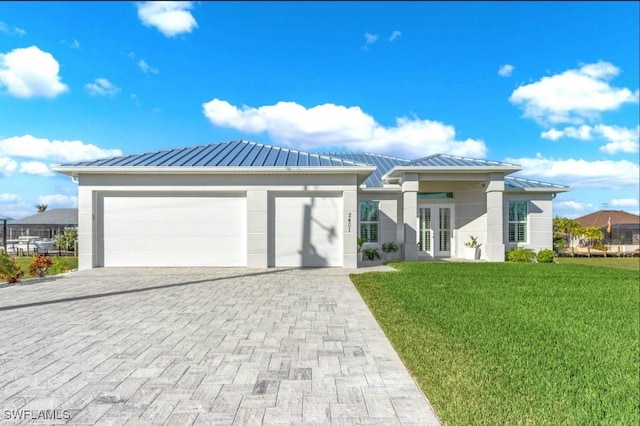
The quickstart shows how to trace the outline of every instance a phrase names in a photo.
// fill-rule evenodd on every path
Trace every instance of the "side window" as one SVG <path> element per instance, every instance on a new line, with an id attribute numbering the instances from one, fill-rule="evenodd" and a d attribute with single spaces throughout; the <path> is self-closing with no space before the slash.
<path id="1" fill-rule="evenodd" d="M 360 231 L 359 236 L 369 242 L 378 242 L 379 226 L 379 202 L 373 201 L 364 201 L 359 203 L 359 213 Z"/>
<path id="2" fill-rule="evenodd" d="M 527 243 L 528 212 L 528 201 L 509 201 L 508 233 L 508 239 L 510 243 L 519 243 L 517 242 Z"/>

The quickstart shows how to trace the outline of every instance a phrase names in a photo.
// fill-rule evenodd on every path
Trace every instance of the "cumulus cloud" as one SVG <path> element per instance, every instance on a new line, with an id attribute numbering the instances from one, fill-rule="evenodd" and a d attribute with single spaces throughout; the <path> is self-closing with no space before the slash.
<path id="1" fill-rule="evenodd" d="M 498 71 L 498 75 L 505 77 L 507 77 L 511 76 L 513 71 L 515 68 L 514 66 L 509 64 L 505 64 L 500 67 Z"/>
<path id="2" fill-rule="evenodd" d="M 634 129 L 617 126 L 612 126 L 599 124 L 595 126 L 584 125 L 577 127 L 569 126 L 560 130 L 553 128 L 547 131 L 541 133 L 541 137 L 547 139 L 556 140 L 565 137 L 582 140 L 591 140 L 597 138 L 608 142 L 599 148 L 600 151 L 608 154 L 625 153 L 635 153 L 639 152 L 640 144 L 640 125 Z"/>
<path id="3" fill-rule="evenodd" d="M 230 128 L 253 134 L 266 132 L 275 143 L 297 147 L 308 150 L 333 148 L 373 152 L 411 158 L 416 158 L 436 153 L 444 153 L 474 157 L 485 157 L 487 149 L 483 140 L 468 139 L 461 141 L 456 139 L 454 127 L 440 122 L 423 119 L 402 117 L 396 119 L 395 125 L 386 127 L 376 122 L 374 118 L 357 107 L 348 107 L 332 104 L 325 104 L 307 108 L 294 102 L 282 102 L 257 108 L 245 106 L 239 108 L 223 100 L 215 99 L 203 104 L 204 114 L 215 126 Z"/>
<path id="4" fill-rule="evenodd" d="M 544 77 L 536 82 L 520 86 L 512 92 L 509 101 L 523 109 L 525 117 L 532 118 L 541 123 L 565 123 L 582 124 L 585 120 L 597 118 L 601 112 L 615 110 L 626 103 L 638 102 L 639 91 L 632 92 L 630 89 L 613 87 L 609 83 L 611 79 L 619 74 L 620 70 L 611 63 L 600 61 L 596 63 L 583 65 L 577 69 L 571 69 L 558 74 Z"/>
<path id="5" fill-rule="evenodd" d="M 153 27 L 157 29 L 167 37 L 172 37 L 182 33 L 190 33 L 193 29 L 199 26 L 190 11 L 193 7 L 193 2 L 171 1 L 149 1 L 147 2 L 141 2 L 137 4 L 139 20 L 147 27 Z"/>
<path id="6" fill-rule="evenodd" d="M 44 159 L 54 162 L 69 163 L 122 155 L 122 151 L 118 149 L 103 149 L 91 144 L 87 144 L 78 140 L 72 141 L 50 140 L 29 135 L 0 139 L 0 170 L 2 170 L 2 157 L 7 157 L 10 162 L 12 157 L 40 160 Z M 17 164 L 12 167 L 15 171 Z"/>
<path id="7" fill-rule="evenodd" d="M 51 195 L 38 196 L 38 203 L 42 204 L 46 204 L 50 208 L 72 208 L 77 207 L 77 196 L 69 196 L 62 194 L 51 194 Z"/>
<path id="8" fill-rule="evenodd" d="M 589 161 L 582 159 L 561 159 L 545 158 L 540 154 L 533 158 L 508 158 L 504 161 L 522 165 L 524 169 L 516 174 L 526 177 L 548 179 L 554 182 L 565 184 L 575 188 L 583 187 L 598 188 L 620 188 L 633 186 L 637 187 L 640 182 L 640 169 L 638 164 L 625 160 L 618 161 L 604 160 Z"/>
<path id="9" fill-rule="evenodd" d="M 13 193 L 0 193 L 0 211 L 2 215 L 15 219 L 19 219 L 30 215 L 32 206 L 29 206 L 19 194 Z"/>
<path id="10" fill-rule="evenodd" d="M 21 162 L 19 172 L 25 174 L 43 176 L 45 177 L 54 175 L 53 173 L 45 163 L 36 161 L 29 161 L 25 162 Z"/>
<path id="11" fill-rule="evenodd" d="M 104 78 L 96 78 L 93 83 L 89 83 L 85 85 L 85 88 L 89 94 L 96 96 L 114 96 L 120 92 L 120 88 L 112 84 L 108 79 Z"/>
<path id="12" fill-rule="evenodd" d="M 145 61 L 141 59 L 137 63 L 138 67 L 146 74 L 147 73 L 158 74 L 159 72 L 160 71 L 156 68 L 151 66 Z"/>
<path id="13" fill-rule="evenodd" d="M 45 97 L 52 98 L 69 90 L 67 86 L 61 80 L 59 73 L 59 62 L 49 53 L 41 50 L 35 46 L 24 48 L 18 48 L 6 53 L 0 53 L 0 87 L 6 87 L 7 93 L 12 96 L 22 98 Z"/>
<path id="14" fill-rule="evenodd" d="M 402 36 L 402 33 L 400 31 L 396 30 L 395 32 L 394 30 L 389 38 L 389 41 L 393 41 Z"/>
<path id="15" fill-rule="evenodd" d="M 611 206 L 620 207 L 636 207 L 640 204 L 639 203 L 638 199 L 634 198 L 625 198 L 621 199 L 612 199 L 610 204 Z"/>
<path id="16" fill-rule="evenodd" d="M 0 175 L 7 177 L 11 176 L 14 173 L 18 166 L 17 162 L 7 157 L 0 157 Z"/>

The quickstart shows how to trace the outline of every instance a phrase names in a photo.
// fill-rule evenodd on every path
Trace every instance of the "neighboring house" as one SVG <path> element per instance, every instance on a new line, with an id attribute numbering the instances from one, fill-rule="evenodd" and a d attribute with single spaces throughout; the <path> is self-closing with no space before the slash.
<path id="1" fill-rule="evenodd" d="M 604 236 L 604 243 L 614 251 L 618 250 L 630 253 L 640 248 L 640 216 L 619 210 L 602 210 L 574 219 L 584 227 L 596 227 L 602 229 Z M 610 222 L 610 235 L 607 231 Z"/>
<path id="2" fill-rule="evenodd" d="M 317 266 L 357 268 L 357 236 L 364 236 L 372 245 L 394 240 L 401 248 L 401 257 L 406 260 L 459 257 L 470 236 L 477 236 L 482 244 L 481 258 L 490 261 L 504 261 L 505 251 L 520 245 L 536 250 L 552 247 L 552 200 L 557 193 L 567 191 L 568 187 L 507 176 L 522 169 L 512 164 L 444 155 L 433 155 L 413 161 L 381 155 L 357 153 L 310 153 L 244 141 L 228 142 L 56 166 L 52 169 L 78 180 L 79 228 L 79 269 L 107 266 L 232 266 L 251 268 Z"/>
<path id="3" fill-rule="evenodd" d="M 30 236 L 50 239 L 60 234 L 64 233 L 65 228 L 78 226 L 78 209 L 74 208 L 58 208 L 48 210 L 17 220 L 11 221 L 8 225 L 8 239 L 14 239 L 25 236 Z"/>

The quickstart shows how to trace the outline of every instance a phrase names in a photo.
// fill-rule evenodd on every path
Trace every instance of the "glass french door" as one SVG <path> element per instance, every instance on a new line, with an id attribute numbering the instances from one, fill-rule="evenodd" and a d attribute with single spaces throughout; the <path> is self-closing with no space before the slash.
<path id="1" fill-rule="evenodd" d="M 452 236 L 452 222 L 453 206 L 424 206 L 418 208 L 418 245 L 419 251 L 424 253 L 431 257 L 446 257 L 451 256 Z"/>

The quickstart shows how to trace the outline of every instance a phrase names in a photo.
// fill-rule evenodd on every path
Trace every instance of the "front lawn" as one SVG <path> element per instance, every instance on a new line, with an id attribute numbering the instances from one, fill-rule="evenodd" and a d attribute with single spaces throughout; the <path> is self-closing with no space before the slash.
<path id="1" fill-rule="evenodd" d="M 353 281 L 397 351 L 445 423 L 457 425 L 476 424 L 638 424 L 639 372 L 639 285 L 637 272 L 569 264 L 543 264 L 423 262 L 394 264 L 398 272 L 375 272 L 352 276 Z"/>
<path id="2" fill-rule="evenodd" d="M 556 257 L 556 262 L 563 264 L 576 264 L 592 266 L 611 267 L 609 268 L 626 269 L 640 271 L 640 257 L 619 258 L 617 257 L 593 257 L 589 258 L 585 257 Z"/>

